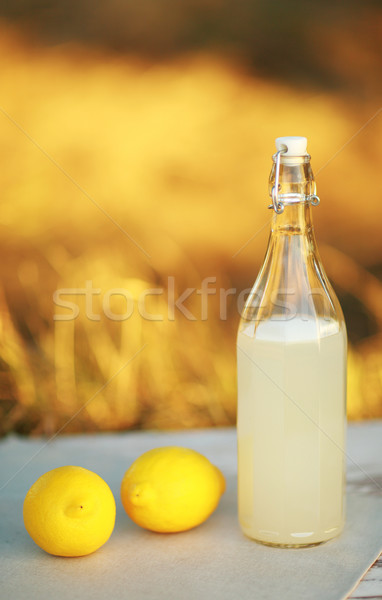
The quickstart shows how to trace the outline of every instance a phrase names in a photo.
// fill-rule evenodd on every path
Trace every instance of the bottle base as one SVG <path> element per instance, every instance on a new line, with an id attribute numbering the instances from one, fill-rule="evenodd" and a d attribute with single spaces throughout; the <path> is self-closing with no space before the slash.
<path id="1" fill-rule="evenodd" d="M 259 544 L 271 547 L 294 549 L 314 547 L 325 543 L 337 537 L 342 533 L 343 525 L 332 529 L 329 534 L 329 532 L 322 533 L 321 536 L 317 534 L 309 536 L 314 539 L 299 542 L 292 540 L 285 539 L 285 537 L 289 538 L 293 536 L 293 534 L 284 537 L 284 541 L 278 541 L 274 539 L 262 539 L 258 532 L 255 533 L 246 531 L 242 526 L 241 529 L 244 535 L 252 541 L 254 541 Z"/>
<path id="2" fill-rule="evenodd" d="M 330 540 L 324 540 L 315 542 L 299 544 L 293 544 L 285 543 L 287 544 L 269 542 L 255 539 L 250 537 L 246 535 L 250 539 L 261 545 L 277 548 L 294 549 L 306 548 L 318 546 L 325 543 Z"/>

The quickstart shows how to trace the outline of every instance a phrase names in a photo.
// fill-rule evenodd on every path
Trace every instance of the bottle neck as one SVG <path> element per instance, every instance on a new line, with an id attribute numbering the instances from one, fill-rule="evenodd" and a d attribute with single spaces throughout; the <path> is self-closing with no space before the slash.
<path id="1" fill-rule="evenodd" d="M 288 158 L 281 155 L 280 159 L 279 174 L 279 186 L 278 195 L 280 200 L 285 201 L 296 199 L 301 196 L 310 196 L 316 194 L 316 186 L 312 169 L 310 163 L 310 155 Z M 273 158 L 273 163 L 269 179 L 269 193 L 270 195 L 275 182 L 276 167 L 275 158 L 276 154 Z"/>
<path id="2" fill-rule="evenodd" d="M 309 236 L 313 234 L 312 214 L 311 205 L 308 199 L 303 201 L 293 202 L 284 202 L 284 209 L 282 213 L 278 214 L 273 211 L 271 230 L 272 234 L 291 235 L 307 235 Z"/>
<path id="3" fill-rule="evenodd" d="M 272 232 L 276 233 L 297 234 L 308 234 L 312 229 L 311 206 L 311 196 L 315 195 L 316 189 L 313 173 L 311 168 L 309 155 L 298 157 L 283 157 L 281 154 L 280 159 L 279 170 L 278 201 L 281 205 L 283 210 L 279 213 L 274 212 L 272 222 Z M 271 196 L 272 189 L 275 185 L 276 167 L 276 154 L 273 158 L 273 164 L 269 180 L 269 191 Z"/>

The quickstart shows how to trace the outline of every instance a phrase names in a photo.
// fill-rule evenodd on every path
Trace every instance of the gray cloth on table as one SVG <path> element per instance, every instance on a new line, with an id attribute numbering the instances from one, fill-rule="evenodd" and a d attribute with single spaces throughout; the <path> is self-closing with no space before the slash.
<path id="1" fill-rule="evenodd" d="M 349 426 L 348 441 L 348 454 L 355 463 L 348 459 L 347 521 L 344 533 L 338 538 L 316 547 L 301 549 L 280 549 L 263 546 L 245 538 L 238 527 L 236 491 L 236 434 L 234 429 L 224 429 L 172 432 L 129 432 L 122 434 L 80 435 L 57 437 L 47 445 L 45 440 L 8 437 L 0 443 L 0 487 L 7 483 L 0 493 L 0 571 L 2 596 L 14 599 L 96 600 L 100 599 L 159 600 L 229 599 L 338 600 L 345 598 L 382 549 L 382 421 Z M 119 497 L 120 482 L 125 471 L 136 457 L 148 449 L 167 445 L 180 445 L 192 448 L 204 454 L 223 471 L 227 480 L 227 490 L 216 511 L 207 522 L 190 531 L 177 534 L 155 534 L 137 527 L 124 513 Z M 117 503 L 117 517 L 115 530 L 108 543 L 95 553 L 86 557 L 69 559 L 53 557 L 40 550 L 29 537 L 23 526 L 22 505 L 26 492 L 35 480 L 46 471 L 65 464 L 74 464 L 93 470 L 106 480 L 115 495 Z"/>

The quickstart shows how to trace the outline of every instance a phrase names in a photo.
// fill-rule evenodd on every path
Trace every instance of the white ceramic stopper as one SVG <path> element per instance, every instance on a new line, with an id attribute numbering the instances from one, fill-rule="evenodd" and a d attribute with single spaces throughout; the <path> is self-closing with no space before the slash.
<path id="1" fill-rule="evenodd" d="M 280 137 L 275 140 L 276 147 L 277 151 L 287 149 L 287 152 L 282 154 L 283 157 L 302 156 L 307 155 L 307 138 L 298 136 L 286 136 L 284 137 Z"/>

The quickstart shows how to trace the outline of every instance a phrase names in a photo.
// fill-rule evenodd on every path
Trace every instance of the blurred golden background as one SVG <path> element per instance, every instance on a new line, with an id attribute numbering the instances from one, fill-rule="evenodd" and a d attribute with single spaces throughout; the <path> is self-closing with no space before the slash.
<path id="1" fill-rule="evenodd" d="M 323 262 L 344 309 L 350 342 L 348 411 L 349 419 L 382 417 L 382 211 L 379 177 L 382 154 L 381 76 L 382 12 L 378 1 L 236 2 L 212 0 L 119 2 L 36 3 L 26 0 L 0 6 L 0 68 L 1 72 L 0 135 L 1 244 L 0 359 L 1 435 L 12 431 L 29 434 L 138 428 L 204 427 L 234 424 L 236 415 L 235 338 L 239 319 L 238 296 L 253 284 L 265 252 L 269 230 L 267 183 L 276 136 L 307 135 L 321 203 L 313 212 L 318 243 Z M 227 297 L 227 313 L 221 317 L 219 294 L 206 296 L 197 292 L 209 276 L 211 288 L 237 290 Z M 175 307 L 173 319 L 168 313 L 169 281 L 175 301 L 188 287 L 194 290 L 184 302 L 192 321 Z M 70 312 L 54 303 L 53 294 L 67 289 L 66 301 L 78 302 L 79 315 L 73 320 L 59 320 Z M 162 319 L 143 319 L 139 309 L 143 294 L 152 288 L 160 290 L 145 298 L 147 312 Z M 107 296 L 112 315 L 125 315 L 130 298 L 131 317 L 120 320 L 109 318 L 102 307 Z M 89 285 L 93 292 L 76 296 L 73 289 Z M 129 299 L 110 294 L 110 290 L 128 290 Z"/>

